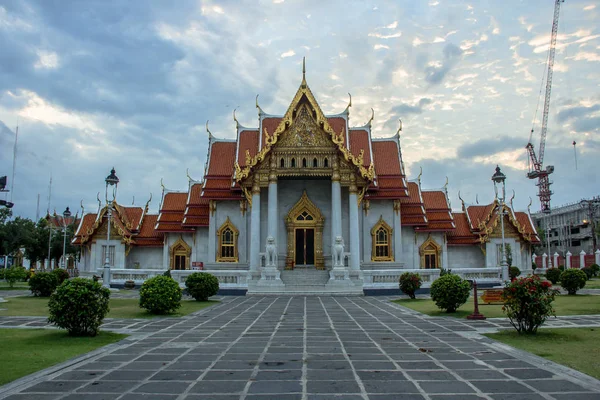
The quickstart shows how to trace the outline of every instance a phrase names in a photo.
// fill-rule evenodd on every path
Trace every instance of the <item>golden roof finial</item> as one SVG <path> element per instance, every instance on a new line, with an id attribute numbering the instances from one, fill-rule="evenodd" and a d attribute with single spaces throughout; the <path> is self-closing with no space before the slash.
<path id="1" fill-rule="evenodd" d="M 303 84 L 306 84 L 306 76 L 305 78 L 306 73 L 305 58 L 304 56 L 303 58 L 303 62 L 302 69 L 303 79 L 302 77 Z"/>
<path id="2" fill-rule="evenodd" d="M 233 113 L 233 118 L 236 124 L 236 129 L 240 128 L 239 127 L 239 123 L 236 117 L 236 109 L 238 108 L 234 108 Z"/>
<path id="3" fill-rule="evenodd" d="M 476 204 L 479 204 L 478 198 L 478 194 L 476 194 Z"/>
<path id="4" fill-rule="evenodd" d="M 401 131 L 402 131 L 403 126 L 402 124 L 402 120 L 400 119 L 398 119 L 399 125 L 398 129 L 396 134 L 399 136 Z"/>
<path id="5" fill-rule="evenodd" d="M 207 120 L 206 125 L 206 130 L 208 134 L 209 138 L 209 143 L 211 140 L 212 142 L 213 136 L 208 126 L 209 120 Z"/>
<path id="6" fill-rule="evenodd" d="M 372 108 L 371 107 L 372 113 L 371 117 L 367 123 L 367 124 L 369 127 L 370 129 L 371 125 L 371 124 L 374 118 L 374 109 Z"/>
<path id="7" fill-rule="evenodd" d="M 144 213 L 147 213 L 149 208 L 149 205 L 152 199 L 152 193 L 150 193 L 150 197 L 145 206 L 145 210 Z"/>
<path id="8" fill-rule="evenodd" d="M 98 213 L 99 215 L 101 208 L 102 210 L 102 203 L 100 199 L 100 192 L 98 192 L 97 195 L 97 200 L 99 205 L 98 209 Z"/>
<path id="9" fill-rule="evenodd" d="M 418 184 L 420 189 L 421 185 L 421 177 L 423 172 L 422 170 L 422 166 L 420 166 L 420 172 L 417 178 Z"/>
<path id="10" fill-rule="evenodd" d="M 190 181 L 194 180 L 190 177 L 189 172 L 189 168 L 186 168 L 186 175 L 189 181 Z"/>
<path id="11" fill-rule="evenodd" d="M 348 112 L 350 107 L 352 106 L 352 98 L 350 93 L 348 91 L 349 98 L 349 102 L 344 112 Z"/>
<path id="12" fill-rule="evenodd" d="M 459 189 L 458 196 L 458 197 L 461 202 L 463 211 L 466 211 L 466 209 L 464 201 L 461 196 L 460 190 Z"/>
<path id="13" fill-rule="evenodd" d="M 513 201 L 515 197 L 515 192 L 513 188 L 513 194 L 510 200 L 511 211 L 512 209 L 514 212 Z"/>
<path id="14" fill-rule="evenodd" d="M 82 213 L 82 218 L 84 214 L 84 209 L 83 200 L 80 201 L 80 206 Z"/>
<path id="15" fill-rule="evenodd" d="M 527 207 L 528 211 L 528 214 L 530 214 L 530 208 L 532 204 L 532 199 L 533 198 L 529 197 L 530 201 Z"/>
<path id="16" fill-rule="evenodd" d="M 446 177 L 446 181 L 444 187 L 443 187 L 445 192 L 446 192 L 447 195 L 447 187 L 448 189 L 449 180 L 447 176 Z"/>

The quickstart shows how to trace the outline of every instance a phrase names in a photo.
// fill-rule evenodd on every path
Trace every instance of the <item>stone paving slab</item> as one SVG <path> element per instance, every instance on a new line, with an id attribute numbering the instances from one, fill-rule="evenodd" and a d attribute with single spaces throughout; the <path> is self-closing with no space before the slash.
<path id="1" fill-rule="evenodd" d="M 127 330 L 133 335 L 127 339 L 97 352 L 0 388 L 0 399 L 178 399 L 244 400 L 399 399 L 546 399 L 600 399 L 600 382 L 570 369 L 499 344 L 478 334 L 479 330 L 504 328 L 504 322 L 494 320 L 471 322 L 428 317 L 389 302 L 388 298 L 362 297 L 234 297 L 220 304 L 182 318 L 151 320 L 108 320 L 102 329 Z M 4 317 L 0 319 L 3 328 L 16 325 L 30 329 L 37 318 Z M 600 318 L 592 316 L 567 319 L 563 325 L 573 326 L 600 325 Z"/>

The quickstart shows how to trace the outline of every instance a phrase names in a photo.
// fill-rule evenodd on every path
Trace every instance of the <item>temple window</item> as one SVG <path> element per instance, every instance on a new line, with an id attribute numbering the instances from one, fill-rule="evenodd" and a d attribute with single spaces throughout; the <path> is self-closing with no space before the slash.
<path id="1" fill-rule="evenodd" d="M 306 158 L 303 158 L 302 163 L 302 167 L 305 168 L 307 167 L 307 163 Z"/>
<path id="2" fill-rule="evenodd" d="M 181 237 L 169 248 L 170 258 L 170 269 L 175 270 L 184 270 L 189 269 L 189 260 L 191 253 L 191 248 Z"/>
<path id="3" fill-rule="evenodd" d="M 433 269 L 441 267 L 440 261 L 441 253 L 441 246 L 436 243 L 430 236 L 424 243 L 420 246 L 419 251 L 421 258 L 421 263 L 420 267 L 423 269 Z"/>
<path id="4" fill-rule="evenodd" d="M 296 167 L 296 163 L 295 158 L 292 158 L 291 161 L 291 167 L 294 168 Z"/>
<path id="5" fill-rule="evenodd" d="M 328 160 L 326 157 L 324 160 L 324 167 L 328 167 Z"/>
<path id="6" fill-rule="evenodd" d="M 379 220 L 371 230 L 372 242 L 372 255 L 371 257 L 372 261 L 393 261 L 394 259 L 392 253 L 391 242 L 393 229 L 385 222 L 381 216 Z"/>
<path id="7" fill-rule="evenodd" d="M 239 232 L 229 219 L 228 217 L 227 219 L 217 232 L 217 235 L 219 239 L 219 245 L 216 262 L 238 262 L 238 256 L 237 241 Z"/>
<path id="8" fill-rule="evenodd" d="M 285 165 L 285 163 L 284 158 L 281 158 L 280 162 L 280 166 L 282 169 Z"/>
<path id="9" fill-rule="evenodd" d="M 313 161 L 313 168 L 316 168 L 318 165 L 317 158 L 314 158 Z"/>

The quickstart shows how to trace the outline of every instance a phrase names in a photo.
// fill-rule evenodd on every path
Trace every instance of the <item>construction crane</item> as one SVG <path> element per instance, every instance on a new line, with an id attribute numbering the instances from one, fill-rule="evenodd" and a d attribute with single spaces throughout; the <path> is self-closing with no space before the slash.
<path id="1" fill-rule="evenodd" d="M 550 102 L 552 81 L 559 16 L 560 6 L 564 0 L 555 0 L 554 12 L 550 44 L 547 62 L 547 72 L 545 96 L 541 132 L 541 137 L 538 155 L 537 157 L 532 143 L 533 129 L 531 131 L 528 143 L 526 147 L 530 160 L 529 171 L 526 176 L 530 179 L 538 179 L 537 185 L 539 189 L 538 195 L 541 203 L 541 211 L 544 213 L 550 213 L 550 201 L 552 193 L 550 190 L 551 183 L 548 176 L 554 172 L 554 166 L 547 166 L 543 170 L 543 163 L 545 148 Z"/>

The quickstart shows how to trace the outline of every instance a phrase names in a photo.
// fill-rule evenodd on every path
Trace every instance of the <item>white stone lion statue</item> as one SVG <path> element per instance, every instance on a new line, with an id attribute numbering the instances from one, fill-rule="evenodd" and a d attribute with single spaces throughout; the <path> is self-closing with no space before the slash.
<path id="1" fill-rule="evenodd" d="M 277 247 L 275 243 L 275 239 L 271 236 L 267 236 L 266 253 L 266 265 L 270 267 L 277 267 Z"/>
<path id="2" fill-rule="evenodd" d="M 336 236 L 335 241 L 335 243 L 333 247 L 333 258 L 334 266 L 343 266 L 344 243 L 342 236 Z"/>

